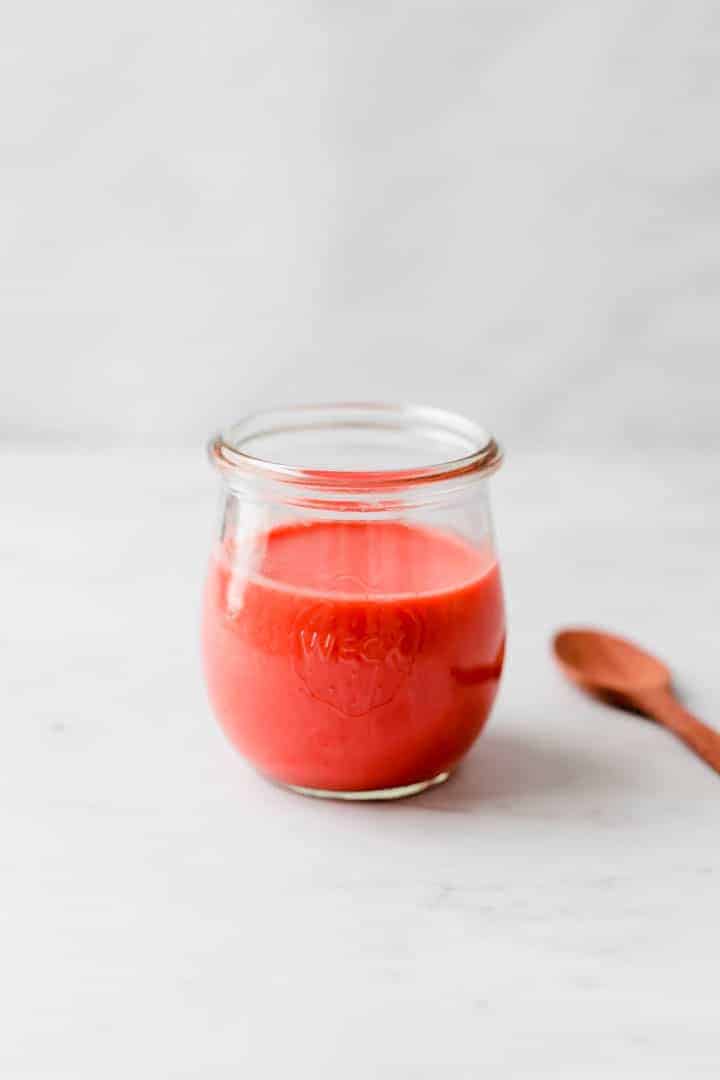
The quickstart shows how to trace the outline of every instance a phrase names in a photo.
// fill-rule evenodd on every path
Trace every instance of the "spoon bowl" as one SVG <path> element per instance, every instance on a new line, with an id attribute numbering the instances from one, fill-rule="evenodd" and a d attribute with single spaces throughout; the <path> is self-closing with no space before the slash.
<path id="1" fill-rule="evenodd" d="M 611 634 L 587 628 L 569 628 L 556 634 L 553 643 L 556 657 L 568 678 L 589 691 L 612 694 L 629 694 L 669 687 L 671 680 L 670 672 L 665 664 L 628 640 Z"/>

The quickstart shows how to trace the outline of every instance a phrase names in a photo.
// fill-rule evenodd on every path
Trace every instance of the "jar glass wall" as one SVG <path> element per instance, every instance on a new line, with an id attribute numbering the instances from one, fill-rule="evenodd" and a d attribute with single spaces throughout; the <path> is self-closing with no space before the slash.
<path id="1" fill-rule="evenodd" d="M 386 798 L 415 792 L 445 779 L 482 731 L 496 693 L 503 665 L 505 630 L 503 600 L 493 535 L 487 481 L 502 459 L 496 443 L 474 424 L 440 410 L 380 405 L 341 405 L 260 413 L 228 428 L 210 443 L 210 455 L 223 480 L 220 529 L 212 552 L 204 602 L 202 656 L 212 709 L 233 744 L 259 770 L 273 780 L 310 794 L 352 798 Z"/>

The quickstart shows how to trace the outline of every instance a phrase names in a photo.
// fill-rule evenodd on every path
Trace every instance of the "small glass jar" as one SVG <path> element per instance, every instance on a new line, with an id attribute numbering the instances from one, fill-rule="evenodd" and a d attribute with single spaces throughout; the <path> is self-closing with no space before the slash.
<path id="1" fill-rule="evenodd" d="M 492 530 L 487 480 L 502 462 L 499 447 L 484 431 L 460 417 L 433 408 L 351 404 L 289 409 L 252 415 L 213 438 L 208 451 L 223 480 L 221 523 L 208 574 L 203 615 L 203 659 L 211 706 L 232 743 L 265 776 L 304 794 L 351 799 L 391 798 L 412 794 L 445 780 L 482 731 L 495 697 L 503 665 L 505 641 L 504 605 Z"/>

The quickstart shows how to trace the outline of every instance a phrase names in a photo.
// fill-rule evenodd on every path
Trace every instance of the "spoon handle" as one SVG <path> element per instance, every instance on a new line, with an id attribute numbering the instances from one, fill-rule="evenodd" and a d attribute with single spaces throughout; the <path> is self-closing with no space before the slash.
<path id="1" fill-rule="evenodd" d="M 718 773 L 720 773 L 720 734 L 687 711 L 669 690 L 643 696 L 643 704 L 648 713 L 658 722 L 671 731 Z"/>

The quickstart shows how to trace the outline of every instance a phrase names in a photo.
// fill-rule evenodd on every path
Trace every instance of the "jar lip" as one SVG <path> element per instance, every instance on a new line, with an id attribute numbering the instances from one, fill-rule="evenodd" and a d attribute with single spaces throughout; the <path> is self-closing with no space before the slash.
<path id="1" fill-rule="evenodd" d="M 211 462 L 225 474 L 248 474 L 271 481 L 339 492 L 365 492 L 442 482 L 469 475 L 488 476 L 499 468 L 503 455 L 497 441 L 479 426 L 460 415 L 439 408 L 407 404 L 342 402 L 337 404 L 302 405 L 251 413 L 223 429 L 209 441 L 208 450 Z M 422 431 L 466 444 L 467 452 L 424 464 L 414 464 L 409 467 L 334 468 L 300 465 L 255 454 L 243 446 L 253 440 L 291 433 L 337 430 L 339 438 L 346 431 L 387 432 Z"/>

